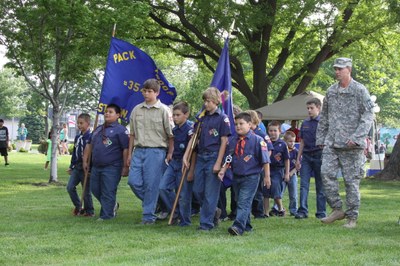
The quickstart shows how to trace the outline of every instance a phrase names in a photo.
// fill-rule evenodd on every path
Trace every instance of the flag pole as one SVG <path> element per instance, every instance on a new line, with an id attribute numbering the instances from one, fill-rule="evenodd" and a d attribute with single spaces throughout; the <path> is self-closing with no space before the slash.
<path id="1" fill-rule="evenodd" d="M 235 19 L 234 19 L 229 29 L 227 38 L 230 39 L 232 31 L 233 31 L 235 24 Z"/>
<path id="2" fill-rule="evenodd" d="M 89 178 L 89 171 L 92 154 L 90 153 L 88 157 L 88 164 L 89 166 L 87 171 L 85 171 L 84 178 L 82 186 L 82 193 L 80 202 L 79 211 L 82 209 L 83 201 L 84 201 L 88 178 Z M 96 113 L 95 121 L 94 122 L 93 131 L 97 128 L 98 124 L 99 115 L 100 114 Z M 112 37 L 116 36 L 115 35 L 116 29 L 116 24 L 115 22 L 113 28 L 112 33 Z"/>
<path id="3" fill-rule="evenodd" d="M 192 137 L 192 142 L 188 152 L 188 157 L 190 164 L 189 168 L 183 166 L 183 171 L 179 185 L 171 211 L 168 223 L 168 225 L 172 225 L 173 220 L 175 211 L 178 203 L 180 194 L 185 180 L 188 172 L 188 170 L 189 172 L 191 167 L 194 167 L 194 156 L 194 150 L 197 144 L 198 140 L 200 136 L 201 126 L 202 121 L 199 121 L 198 126 L 195 132 Z"/>

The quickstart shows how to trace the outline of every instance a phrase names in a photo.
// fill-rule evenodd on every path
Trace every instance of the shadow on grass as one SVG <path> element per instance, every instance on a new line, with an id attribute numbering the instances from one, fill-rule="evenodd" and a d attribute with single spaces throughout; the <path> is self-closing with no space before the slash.
<path id="1" fill-rule="evenodd" d="M 61 182 L 50 182 L 52 183 L 46 182 L 17 182 L 17 184 L 22 185 L 30 185 L 38 187 L 57 186 L 55 187 L 64 186 L 65 188 L 66 184 L 67 183 Z"/>

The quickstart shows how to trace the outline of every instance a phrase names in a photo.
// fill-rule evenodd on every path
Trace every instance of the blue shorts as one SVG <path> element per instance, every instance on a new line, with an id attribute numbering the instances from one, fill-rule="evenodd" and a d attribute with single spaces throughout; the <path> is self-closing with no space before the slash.
<path id="1" fill-rule="evenodd" d="M 283 189 L 282 185 L 282 181 L 284 176 L 284 168 L 276 168 L 270 170 L 271 187 L 268 190 L 264 185 L 263 190 L 263 194 L 264 198 L 266 198 L 281 199 L 282 189 Z"/>

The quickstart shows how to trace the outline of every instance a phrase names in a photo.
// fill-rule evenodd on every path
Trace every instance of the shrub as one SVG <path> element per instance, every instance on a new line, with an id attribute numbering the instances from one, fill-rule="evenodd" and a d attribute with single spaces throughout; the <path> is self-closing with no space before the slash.
<path id="1" fill-rule="evenodd" d="M 68 144 L 68 150 L 69 154 L 71 154 L 72 156 L 74 145 L 72 144 Z"/>
<path id="2" fill-rule="evenodd" d="M 38 152 L 44 154 L 46 153 L 48 148 L 48 144 L 47 141 L 43 140 L 41 140 L 39 145 L 38 148 Z"/>

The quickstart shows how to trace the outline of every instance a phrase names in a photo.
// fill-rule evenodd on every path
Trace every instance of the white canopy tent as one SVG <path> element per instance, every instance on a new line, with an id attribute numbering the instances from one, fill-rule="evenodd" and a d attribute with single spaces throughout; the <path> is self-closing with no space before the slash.
<path id="1" fill-rule="evenodd" d="M 270 105 L 265 106 L 258 109 L 255 111 L 260 111 L 263 115 L 263 120 L 269 120 L 267 121 L 276 120 L 302 120 L 308 117 L 308 113 L 306 107 L 306 103 L 309 99 L 314 98 L 319 98 L 322 104 L 324 96 L 318 93 L 311 91 L 306 92 L 293 96 L 293 97 L 276 102 Z"/>

